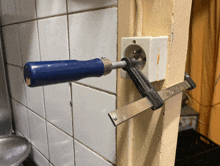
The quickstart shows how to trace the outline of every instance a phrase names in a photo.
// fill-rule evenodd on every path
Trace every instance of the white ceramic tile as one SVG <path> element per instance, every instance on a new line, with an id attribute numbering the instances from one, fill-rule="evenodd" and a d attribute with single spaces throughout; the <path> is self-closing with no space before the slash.
<path id="1" fill-rule="evenodd" d="M 37 12 L 38 18 L 42 17 L 46 17 L 54 15 L 63 14 L 67 12 L 66 5 L 66 1 L 64 0 L 36 0 L 37 8 Z"/>
<path id="2" fill-rule="evenodd" d="M 49 166 L 49 162 L 37 149 L 33 146 L 32 145 L 31 154 L 32 158 L 35 163 L 39 166 Z"/>
<path id="3" fill-rule="evenodd" d="M 22 66 L 21 59 L 21 54 L 20 49 L 19 38 L 18 25 L 16 24 L 17 25 L 12 25 L 4 27 L 3 30 L 4 40 L 6 55 L 6 61 L 11 64 Z"/>
<path id="4" fill-rule="evenodd" d="M 113 8 L 81 13 L 74 14 L 69 16 L 70 36 L 70 47 L 71 59 L 83 60 L 87 60 L 95 58 L 100 58 L 104 56 L 109 59 L 113 62 L 116 61 L 117 50 L 116 45 L 117 47 L 117 7 Z M 100 78 L 90 78 L 84 79 L 79 82 L 105 90 L 111 92 L 116 93 L 116 71 L 114 70 L 110 75 L 104 76 Z"/>
<path id="5" fill-rule="evenodd" d="M 18 131 L 21 132 L 22 135 L 29 140 L 30 140 L 29 127 L 28 117 L 27 108 L 22 105 L 14 100 L 13 99 L 14 110 L 13 108 L 15 121 L 15 126 Z"/>
<path id="6" fill-rule="evenodd" d="M 76 84 L 73 84 L 73 107 L 74 137 L 81 142 L 102 156 L 106 158 L 113 163 L 115 163 L 116 153 L 116 148 L 115 150 L 116 144 L 115 140 L 116 134 L 115 136 L 116 129 L 109 118 L 108 113 L 116 109 L 116 96 L 112 95 Z"/>
<path id="7" fill-rule="evenodd" d="M 21 48 L 22 62 L 24 66 L 26 62 L 33 61 L 40 61 L 39 44 L 37 28 L 37 23 L 36 21 L 32 21 L 30 22 L 19 24 L 19 28 L 20 42 Z M 26 90 L 27 106 L 28 107 L 42 117 L 46 118 L 45 117 L 45 114 L 43 96 L 43 89 L 44 88 L 40 87 L 31 88 L 26 85 L 25 86 Z"/>
<path id="8" fill-rule="evenodd" d="M 41 56 L 41 60 L 43 61 L 50 60 L 68 60 L 69 58 L 68 44 L 67 25 L 67 16 L 58 16 L 60 17 L 56 17 L 45 19 L 39 20 L 39 32 Z"/>
<path id="9" fill-rule="evenodd" d="M 47 135 L 46 130 L 46 121 L 39 116 L 32 112 L 33 111 L 28 110 L 29 120 L 30 131 L 31 143 L 44 155 L 47 159 L 49 158 L 48 151 Z"/>
<path id="10" fill-rule="evenodd" d="M 44 118 L 45 118 L 45 110 L 44 106 L 43 91 L 43 87 L 36 87 L 32 88 L 27 86 L 28 85 L 25 85 L 26 93 L 27 107 L 29 108 L 37 114 Z"/>
<path id="11" fill-rule="evenodd" d="M 102 158 L 95 153 L 90 150 L 77 141 L 75 140 L 74 139 L 75 145 L 74 143 L 75 147 L 75 154 L 76 166 L 113 166 L 113 165 Z"/>
<path id="12" fill-rule="evenodd" d="M 72 138 L 57 128 L 52 125 L 48 123 L 47 124 L 48 133 L 49 147 L 50 159 L 51 163 L 55 166 L 73 166 L 74 164 L 74 159 L 73 142 L 73 138 Z"/>
<path id="13" fill-rule="evenodd" d="M 2 14 L 1 14 L 3 19 L 2 20 L 3 25 L 12 23 L 17 22 L 25 21 L 34 19 L 36 18 L 35 1 L 36 0 L 1 0 L 1 2 Z"/>
<path id="14" fill-rule="evenodd" d="M 73 134 L 72 131 L 72 116 L 70 102 L 71 100 L 70 87 L 69 83 L 62 83 L 64 84 L 45 86 L 44 89 L 45 99 L 46 117 L 48 121 L 49 121 L 64 131 L 71 135 Z"/>
<path id="15" fill-rule="evenodd" d="M 73 12 L 85 10 L 97 8 L 110 6 L 117 5 L 117 0 L 68 0 L 68 12 Z"/>
<path id="16" fill-rule="evenodd" d="M 26 101 L 25 86 L 24 80 L 23 73 L 22 69 L 20 67 L 16 67 L 11 65 L 6 66 L 8 67 L 9 82 L 10 88 L 11 96 L 18 101 L 23 104 L 26 105 Z"/>
<path id="17" fill-rule="evenodd" d="M 30 61 L 40 61 L 39 43 L 38 36 L 37 26 L 37 22 L 35 21 L 30 21 L 32 22 L 28 22 L 19 24 L 19 35 L 21 50 L 22 61 L 22 65 L 26 65 L 24 64 Z"/>
<path id="18" fill-rule="evenodd" d="M 1 0 L 1 15 L 2 25 L 4 25 L 16 22 L 17 19 L 15 18 L 17 18 L 16 9 L 15 1 L 13 0 Z"/>
<path id="19" fill-rule="evenodd" d="M 35 0 L 15 0 L 16 7 L 17 21 L 19 22 L 24 21 L 31 20 L 36 18 L 36 13 Z"/>

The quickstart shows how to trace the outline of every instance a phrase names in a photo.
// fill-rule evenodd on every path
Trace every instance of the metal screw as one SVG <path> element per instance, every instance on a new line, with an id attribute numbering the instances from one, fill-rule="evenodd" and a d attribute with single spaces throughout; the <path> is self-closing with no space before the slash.
<path id="1" fill-rule="evenodd" d="M 114 122 L 115 121 L 117 121 L 117 119 L 118 119 L 116 115 L 113 117 Z"/>
<path id="2" fill-rule="evenodd" d="M 105 59 L 107 57 L 103 56 L 102 55 L 101 59 Z"/>

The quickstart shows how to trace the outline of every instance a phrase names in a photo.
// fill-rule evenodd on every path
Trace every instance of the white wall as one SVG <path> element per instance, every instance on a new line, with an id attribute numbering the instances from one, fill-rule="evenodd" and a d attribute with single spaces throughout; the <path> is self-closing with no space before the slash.
<path id="1" fill-rule="evenodd" d="M 15 117 L 16 131 L 19 135 L 26 137 L 32 144 L 32 155 L 36 163 L 40 166 L 110 166 L 116 163 L 116 131 L 107 113 L 114 110 L 116 106 L 116 71 L 105 77 L 85 79 L 75 83 L 66 83 L 55 85 L 33 88 L 27 87 L 24 81 L 22 67 L 27 61 L 66 60 L 71 59 L 84 60 L 104 56 L 113 61 L 117 59 L 117 0 L 9 0 L 1 0 L 1 7 L 2 11 L 1 16 L 5 48 L 11 95 Z"/>

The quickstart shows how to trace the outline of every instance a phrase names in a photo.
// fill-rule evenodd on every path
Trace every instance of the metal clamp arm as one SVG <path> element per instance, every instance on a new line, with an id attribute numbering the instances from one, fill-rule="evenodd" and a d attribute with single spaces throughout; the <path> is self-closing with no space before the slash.
<path id="1" fill-rule="evenodd" d="M 109 113 L 109 115 L 114 125 L 116 126 L 133 117 L 146 110 L 150 108 L 152 108 L 153 104 L 146 98 L 142 98 L 142 99 L 127 105 Z M 187 73 L 185 73 L 185 81 L 168 88 L 160 91 L 158 93 L 162 99 L 164 101 L 177 94 L 183 91 L 184 90 L 190 90 L 195 88 L 196 86 L 196 85 L 192 79 L 191 79 Z"/>
<path id="2" fill-rule="evenodd" d="M 184 78 L 185 82 L 186 80 L 187 82 L 190 86 L 191 87 L 187 89 L 190 90 L 191 90 L 196 88 L 196 84 L 195 83 L 187 73 L 185 72 Z"/>
<path id="3" fill-rule="evenodd" d="M 154 110 L 158 109 L 163 106 L 164 102 L 155 89 L 148 80 L 142 72 L 137 68 L 136 61 L 135 59 L 130 57 L 131 58 L 123 58 L 122 61 L 126 61 L 127 65 L 127 66 L 123 68 L 124 70 L 128 72 L 128 73 L 135 85 L 137 89 L 143 97 L 147 97 L 152 104 L 153 105 L 152 110 Z"/>

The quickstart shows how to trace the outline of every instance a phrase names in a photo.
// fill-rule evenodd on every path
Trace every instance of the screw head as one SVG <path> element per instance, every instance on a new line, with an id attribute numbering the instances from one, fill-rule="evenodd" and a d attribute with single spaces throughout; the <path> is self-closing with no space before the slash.
<path id="1" fill-rule="evenodd" d="M 114 117 L 113 115 L 113 120 L 116 121 L 118 120 L 116 119 L 118 119 L 116 115 Z"/>

